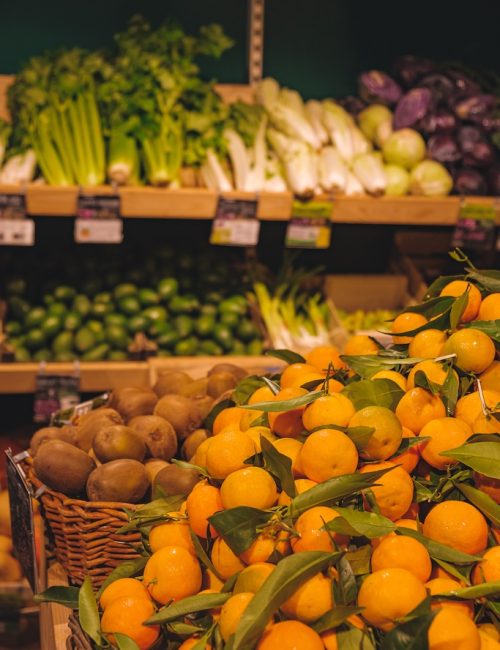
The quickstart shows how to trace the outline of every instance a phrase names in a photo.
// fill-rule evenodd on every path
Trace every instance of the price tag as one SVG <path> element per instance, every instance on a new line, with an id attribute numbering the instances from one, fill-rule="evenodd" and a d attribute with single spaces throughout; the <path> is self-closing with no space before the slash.
<path id="1" fill-rule="evenodd" d="M 70 409 L 78 404 L 80 400 L 79 387 L 80 381 L 78 375 L 50 375 L 42 372 L 37 375 L 34 402 L 34 422 L 41 423 L 47 423 L 51 421 L 51 417 L 56 411 Z"/>
<path id="2" fill-rule="evenodd" d="M 13 246 L 33 246 L 35 239 L 35 229 L 34 220 L 26 218 L 26 202 L 25 195 L 21 193 L 9 194 L 0 194 L 0 245 Z"/>
<path id="3" fill-rule="evenodd" d="M 491 251 L 495 242 L 495 235 L 497 211 L 495 205 L 473 204 L 475 203 L 466 202 L 461 206 L 457 223 L 452 238 L 452 247 L 458 247 L 472 250 L 483 251 Z"/>
<path id="4" fill-rule="evenodd" d="M 257 200 L 248 200 L 228 199 L 220 197 L 218 202 L 216 215 L 213 221 L 210 239 L 210 243 L 216 245 L 243 246 L 254 246 L 258 244 L 260 229 L 260 223 L 257 217 L 257 208 L 258 204 Z"/>
<path id="5" fill-rule="evenodd" d="M 305 202 L 294 201 L 292 208 L 292 215 L 288 224 L 285 239 L 285 246 L 289 248 L 302 248 L 325 249 L 329 248 L 331 237 L 331 225 L 332 203 L 328 201 L 318 201 L 313 200 Z"/>
<path id="6" fill-rule="evenodd" d="M 123 222 L 120 216 L 120 196 L 108 194 L 99 195 L 82 194 L 78 196 L 77 211 L 77 217 L 75 221 L 74 238 L 77 243 L 121 243 L 123 239 Z"/>
<path id="7" fill-rule="evenodd" d="M 50 426 L 62 426 L 73 422 L 81 417 L 85 414 L 102 406 L 108 404 L 111 394 L 109 393 L 105 393 L 97 397 L 62 410 L 57 411 L 52 413 L 50 421 Z"/>
<path id="8" fill-rule="evenodd" d="M 24 193 L 0 193 L 0 219 L 13 220 L 21 220 L 26 218 L 26 199 Z"/>
<path id="9" fill-rule="evenodd" d="M 31 491 L 22 468 L 19 463 L 25 456 L 27 451 L 13 457 L 10 449 L 5 451 L 7 463 L 7 473 L 12 529 L 13 546 L 16 552 L 16 556 L 22 566 L 23 572 L 32 587 L 33 593 L 37 593 L 39 589 L 39 575 L 36 556 L 35 524 Z"/>

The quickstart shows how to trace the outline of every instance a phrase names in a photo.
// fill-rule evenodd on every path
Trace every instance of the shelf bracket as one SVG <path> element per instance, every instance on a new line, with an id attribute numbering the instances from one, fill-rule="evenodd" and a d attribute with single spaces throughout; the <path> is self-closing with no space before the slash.
<path id="1" fill-rule="evenodd" d="M 265 0 L 248 0 L 249 15 L 248 24 L 248 69 L 249 85 L 254 86 L 262 80 L 263 72 L 264 40 L 264 28 Z"/>

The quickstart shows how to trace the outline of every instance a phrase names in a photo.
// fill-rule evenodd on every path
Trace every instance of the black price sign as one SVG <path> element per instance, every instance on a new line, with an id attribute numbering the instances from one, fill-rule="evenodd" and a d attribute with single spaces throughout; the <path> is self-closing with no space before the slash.
<path id="1" fill-rule="evenodd" d="M 123 222 L 120 216 L 120 196 L 113 194 L 94 195 L 81 193 L 78 198 L 77 207 L 77 217 L 75 221 L 74 237 L 77 243 L 121 243 L 123 239 Z"/>
<path id="2" fill-rule="evenodd" d="M 13 457 L 10 449 L 5 451 L 7 463 L 7 474 L 12 530 L 12 539 L 17 558 L 22 566 L 23 572 L 32 587 L 33 593 L 37 593 L 39 589 L 39 574 L 36 557 L 35 525 L 32 498 L 32 494 L 23 470 L 18 463 L 26 456 L 27 451 Z"/>
<path id="3" fill-rule="evenodd" d="M 19 220 L 26 218 L 26 201 L 25 194 L 21 193 L 9 194 L 11 193 L 0 193 L 0 219 Z"/>
<path id="4" fill-rule="evenodd" d="M 0 193 L 0 245 L 17 246 L 30 246 L 34 245 L 34 220 L 26 218 L 26 199 L 24 193 Z"/>
<path id="5" fill-rule="evenodd" d="M 78 375 L 51 375 L 43 373 L 37 374 L 34 402 L 34 421 L 38 423 L 47 423 L 51 421 L 52 414 L 60 410 L 65 410 L 76 406 L 79 402 L 80 397 L 79 392 L 79 385 L 80 381 Z"/>
<path id="6" fill-rule="evenodd" d="M 216 245 L 243 246 L 254 246 L 258 244 L 260 229 L 260 223 L 257 218 L 258 200 L 251 200 L 229 199 L 223 197 L 219 197 L 215 218 L 214 217 L 210 239 L 210 243 Z"/>
<path id="7" fill-rule="evenodd" d="M 495 242 L 496 210 L 495 205 L 476 204 L 468 202 L 461 206 L 457 223 L 452 238 L 452 247 L 456 247 L 478 251 L 492 251 Z"/>

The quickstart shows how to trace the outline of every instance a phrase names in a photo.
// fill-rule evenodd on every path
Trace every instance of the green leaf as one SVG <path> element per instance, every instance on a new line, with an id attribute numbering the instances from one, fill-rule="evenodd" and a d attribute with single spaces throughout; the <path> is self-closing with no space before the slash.
<path id="1" fill-rule="evenodd" d="M 280 481 L 281 488 L 292 498 L 296 496 L 296 489 L 292 471 L 292 462 L 289 457 L 279 452 L 270 441 L 263 436 L 260 437 L 261 446 L 264 462 L 264 467 L 275 477 Z"/>
<path id="2" fill-rule="evenodd" d="M 271 518 L 276 514 L 272 511 L 267 511 L 245 506 L 240 506 L 216 513 L 209 518 L 210 523 L 224 539 L 233 552 L 238 555 L 248 549 L 257 536 L 258 532 L 258 528 L 269 522 Z"/>
<path id="3" fill-rule="evenodd" d="M 310 625 L 318 634 L 320 634 L 331 629 L 335 629 L 351 616 L 359 614 L 363 608 L 352 606 L 347 606 L 335 605 L 335 607 L 322 616 L 322 617 Z"/>
<path id="4" fill-rule="evenodd" d="M 350 508 L 336 507 L 335 509 L 339 516 L 325 524 L 326 529 L 341 534 L 351 536 L 364 536 L 370 539 L 377 538 L 390 533 L 396 530 L 395 524 L 385 517 L 374 513 L 356 510 Z"/>
<path id="5" fill-rule="evenodd" d="M 115 641 L 118 650 L 139 650 L 139 647 L 133 639 L 126 635 L 121 633 L 115 633 L 113 634 Z"/>
<path id="6" fill-rule="evenodd" d="M 198 625 L 194 625 L 183 622 L 175 621 L 166 625 L 167 631 L 180 636 L 189 636 L 195 634 L 199 634 L 205 632 L 206 628 Z M 170 650 L 170 646 L 166 647 Z"/>
<path id="7" fill-rule="evenodd" d="M 393 629 L 386 634 L 382 642 L 381 650 L 428 650 L 428 630 L 434 618 L 437 614 L 437 611 L 429 611 L 428 613 L 399 624 Z"/>
<path id="8" fill-rule="evenodd" d="M 231 597 L 232 593 L 208 593 L 206 594 L 199 594 L 187 597 L 162 608 L 145 622 L 146 625 L 154 625 L 166 623 L 180 619 L 187 615 L 220 607 Z"/>
<path id="9" fill-rule="evenodd" d="M 194 545 L 196 554 L 201 563 L 213 573 L 217 578 L 223 582 L 224 579 L 214 565 L 211 560 L 209 556 L 205 550 L 200 540 L 196 534 L 190 529 L 190 535 Z"/>
<path id="10" fill-rule="evenodd" d="M 86 576 L 82 585 L 79 591 L 78 605 L 79 615 L 79 619 L 82 629 L 98 646 L 101 642 L 100 621 L 96 599 L 90 578 Z"/>
<path id="11" fill-rule="evenodd" d="M 337 631 L 337 642 L 339 650 L 375 650 L 376 646 L 368 634 L 366 630 L 362 630 L 355 627 L 352 627 L 348 629 L 341 629 Z"/>
<path id="12" fill-rule="evenodd" d="M 299 354 L 290 350 L 286 349 L 269 349 L 271 350 L 266 350 L 264 354 L 284 361 L 288 364 L 301 363 L 305 363 L 305 358 Z"/>
<path id="13" fill-rule="evenodd" d="M 280 385 L 276 382 L 266 377 L 262 378 L 266 386 L 270 388 L 270 389 L 273 393 L 275 396 L 281 390 Z"/>
<path id="14" fill-rule="evenodd" d="M 183 469 L 193 469 L 199 473 L 199 474 L 205 478 L 210 478 L 210 476 L 206 469 L 206 468 L 178 459 L 172 458 L 171 461 L 174 464 Z"/>
<path id="15" fill-rule="evenodd" d="M 244 409 L 257 410 L 268 412 L 286 412 L 309 404 L 323 396 L 323 392 L 311 392 L 298 397 L 286 400 L 261 402 L 250 405 L 244 405 L 240 407 Z"/>
<path id="16" fill-rule="evenodd" d="M 368 574 L 370 571 L 370 565 L 372 552 L 372 548 L 370 544 L 365 544 L 365 545 L 346 552 L 345 557 L 349 563 L 355 576 L 360 576 Z"/>
<path id="17" fill-rule="evenodd" d="M 399 446 L 395 453 L 387 460 L 393 459 L 404 453 L 414 446 L 417 446 L 430 439 L 428 436 L 414 436 L 406 438 L 402 438 Z"/>
<path id="18" fill-rule="evenodd" d="M 440 276 L 431 284 L 426 293 L 425 298 L 433 296 L 437 296 L 436 300 L 441 300 L 446 297 L 439 297 L 441 290 L 451 282 L 455 280 L 463 280 L 465 275 L 451 275 L 449 276 Z M 407 309 L 407 311 L 413 310 L 415 308 L 413 307 Z M 425 301 L 423 304 L 426 305 Z"/>
<path id="19" fill-rule="evenodd" d="M 434 541 L 424 536 L 420 533 L 409 528 L 401 527 L 396 527 L 396 533 L 412 537 L 418 540 L 427 549 L 432 559 L 438 559 L 455 564 L 469 564 L 481 560 L 478 556 L 468 554 L 443 544 Z"/>
<path id="20" fill-rule="evenodd" d="M 464 328 L 465 327 L 476 329 L 483 332 L 492 338 L 496 343 L 500 343 L 500 319 L 496 320 L 486 321 L 473 321 L 464 324 Z"/>
<path id="21" fill-rule="evenodd" d="M 359 493 L 363 490 L 370 487 L 375 484 L 378 479 L 392 469 L 391 467 L 363 474 L 358 473 L 348 474 L 332 478 L 296 496 L 291 502 L 289 506 L 290 515 L 294 518 L 298 517 L 301 513 L 315 506 L 324 505 L 336 500 Z"/>
<path id="22" fill-rule="evenodd" d="M 456 329 L 465 310 L 467 306 L 468 302 L 470 290 L 468 286 L 466 291 L 455 299 L 451 308 L 450 315 L 450 329 L 454 330 Z"/>
<path id="23" fill-rule="evenodd" d="M 270 618 L 289 597 L 308 579 L 322 571 L 339 557 L 340 553 L 329 553 L 313 551 L 305 551 L 286 557 L 278 563 L 276 567 L 256 593 L 244 611 L 234 637 L 233 650 L 247 650 L 255 646 Z"/>
<path id="24" fill-rule="evenodd" d="M 459 381 L 458 376 L 451 365 L 448 369 L 446 377 L 441 388 L 441 398 L 446 408 L 447 416 L 452 417 L 454 416 L 459 393 Z"/>
<path id="25" fill-rule="evenodd" d="M 389 358 L 385 357 L 383 353 L 369 355 L 341 355 L 341 357 L 353 371 L 365 379 L 369 378 L 381 370 L 392 370 L 404 366 L 414 365 L 424 359 L 420 358 L 412 358 L 401 356 L 397 356 Z"/>
<path id="26" fill-rule="evenodd" d="M 34 601 L 38 603 L 47 602 L 53 602 L 72 609 L 78 609 L 79 588 L 70 586 L 53 586 L 34 596 Z"/>
<path id="27" fill-rule="evenodd" d="M 482 474 L 495 479 L 500 479 L 500 444 L 497 442 L 476 442 L 472 443 L 467 443 L 459 447 L 439 453 L 440 455 L 447 456 L 456 459 L 465 465 Z"/>
<path id="28" fill-rule="evenodd" d="M 142 531 L 146 531 L 154 525 L 164 522 L 169 520 L 169 513 L 178 511 L 185 499 L 185 495 L 173 495 L 175 496 L 161 497 L 156 499 L 146 504 L 139 506 L 136 510 L 129 513 L 130 522 L 118 530 L 121 533 L 138 529 Z"/>
<path id="29" fill-rule="evenodd" d="M 456 486 L 465 497 L 469 501 L 479 509 L 495 526 L 500 527 L 500 507 L 491 497 L 480 490 L 463 483 L 457 483 Z"/>
<path id="30" fill-rule="evenodd" d="M 423 371 L 419 370 L 415 373 L 414 383 L 415 387 L 421 387 L 430 392 L 434 395 L 438 395 L 441 390 L 441 385 L 431 381 Z"/>
<path id="31" fill-rule="evenodd" d="M 127 560 L 118 566 L 110 573 L 102 584 L 98 592 L 97 597 L 99 598 L 105 588 L 115 581 L 119 579 L 136 576 L 142 572 L 149 558 L 145 557 L 141 557 L 134 560 Z"/>
<path id="32" fill-rule="evenodd" d="M 483 287 L 489 291 L 495 293 L 500 292 L 500 273 L 495 270 L 470 270 L 467 275 L 467 278 L 475 281 Z"/>
<path id="33" fill-rule="evenodd" d="M 343 394 L 351 400 L 356 410 L 373 405 L 382 406 L 394 410 L 405 392 L 392 380 L 384 379 L 377 379 L 375 380 L 362 380 L 348 384 L 340 393 Z"/>
<path id="34" fill-rule="evenodd" d="M 342 605 L 349 605 L 356 602 L 358 593 L 356 579 L 354 572 L 349 562 L 343 553 L 338 559 L 336 563 L 336 567 L 338 572 L 338 580 L 333 582 L 334 599 L 335 603 Z"/>
<path id="35" fill-rule="evenodd" d="M 210 431 L 212 431 L 215 419 L 220 412 L 227 408 L 232 407 L 236 405 L 235 401 L 231 399 L 224 399 L 215 404 L 209 413 L 206 417 L 204 421 L 204 427 Z"/>
<path id="36" fill-rule="evenodd" d="M 496 597 L 500 597 L 500 581 L 494 581 L 490 582 L 487 582 L 477 585 L 439 593 L 439 595 L 453 596 L 459 599 L 468 600 L 472 600 L 485 597 L 485 596 Z"/>
<path id="37" fill-rule="evenodd" d="M 349 438 L 353 441 L 359 453 L 365 449 L 375 430 L 375 427 L 360 426 L 355 427 L 348 427 L 344 428 L 344 431 Z"/>
<path id="38" fill-rule="evenodd" d="M 434 561 L 441 567 L 460 581 L 464 581 L 468 584 L 470 584 L 469 575 L 471 567 L 470 565 L 455 566 L 455 565 L 445 561 L 438 559 L 434 558 Z"/>
<path id="39" fill-rule="evenodd" d="M 246 377 L 239 382 L 232 394 L 232 398 L 237 405 L 241 405 L 246 404 L 253 393 L 259 388 L 265 385 L 264 378 L 256 375 L 252 375 L 247 377 Z"/>

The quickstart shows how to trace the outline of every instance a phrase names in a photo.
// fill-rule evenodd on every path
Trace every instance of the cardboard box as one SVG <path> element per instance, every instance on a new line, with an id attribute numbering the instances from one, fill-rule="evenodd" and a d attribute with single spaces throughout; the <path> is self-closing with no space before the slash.
<path id="1" fill-rule="evenodd" d="M 330 275 L 325 277 L 325 294 L 336 306 L 349 312 L 359 309 L 367 310 L 388 309 L 398 310 L 411 303 L 413 299 L 409 291 L 408 277 L 402 275 Z"/>

